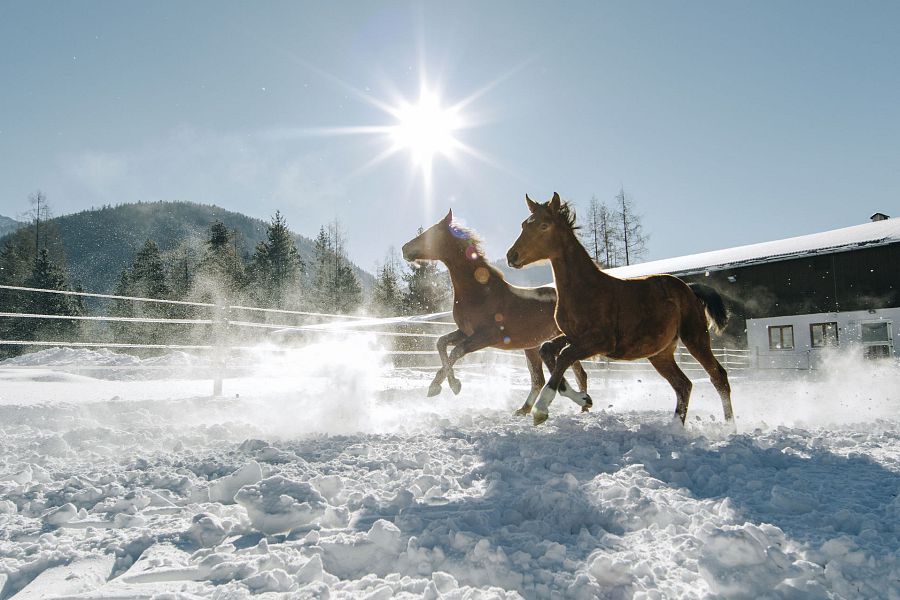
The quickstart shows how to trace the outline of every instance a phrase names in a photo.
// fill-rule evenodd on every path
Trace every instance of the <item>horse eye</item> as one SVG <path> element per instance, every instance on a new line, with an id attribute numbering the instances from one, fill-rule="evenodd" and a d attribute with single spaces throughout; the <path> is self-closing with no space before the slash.
<path id="1" fill-rule="evenodd" d="M 543 223 L 540 225 L 540 229 L 543 231 L 545 231 L 549 229 L 549 223 Z"/>

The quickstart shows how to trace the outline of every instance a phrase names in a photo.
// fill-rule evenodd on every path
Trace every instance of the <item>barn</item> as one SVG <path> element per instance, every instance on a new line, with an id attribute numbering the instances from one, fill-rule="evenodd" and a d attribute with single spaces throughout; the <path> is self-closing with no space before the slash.
<path id="1" fill-rule="evenodd" d="M 834 348 L 851 348 L 865 358 L 900 357 L 900 220 L 876 212 L 867 223 L 819 233 L 610 269 L 609 273 L 619 277 L 636 277 L 656 273 L 670 273 L 690 282 L 701 282 L 715 287 L 728 301 L 732 319 L 718 344 L 750 349 L 753 363 L 761 368 L 816 368 L 827 353 Z"/>

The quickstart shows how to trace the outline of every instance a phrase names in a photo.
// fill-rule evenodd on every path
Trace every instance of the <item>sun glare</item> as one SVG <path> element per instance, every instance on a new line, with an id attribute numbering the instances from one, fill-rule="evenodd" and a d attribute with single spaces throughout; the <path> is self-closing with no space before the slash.
<path id="1" fill-rule="evenodd" d="M 417 104 L 405 103 L 392 111 L 398 123 L 391 129 L 391 136 L 396 148 L 408 150 L 414 163 L 425 171 L 429 169 L 436 155 L 451 157 L 459 142 L 454 137 L 454 132 L 461 127 L 460 118 L 456 110 L 442 107 L 438 95 L 423 90 Z"/>

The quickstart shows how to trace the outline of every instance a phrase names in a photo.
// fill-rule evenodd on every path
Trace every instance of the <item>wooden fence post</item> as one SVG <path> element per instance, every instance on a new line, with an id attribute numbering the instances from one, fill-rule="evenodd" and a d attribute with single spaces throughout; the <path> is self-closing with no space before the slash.
<path id="1" fill-rule="evenodd" d="M 213 397 L 221 397 L 223 389 L 223 380 L 226 366 L 228 318 L 228 306 L 227 302 L 219 301 L 215 309 L 214 320 L 213 344 L 215 348 L 214 353 L 214 362 L 215 376 L 213 384 Z"/>

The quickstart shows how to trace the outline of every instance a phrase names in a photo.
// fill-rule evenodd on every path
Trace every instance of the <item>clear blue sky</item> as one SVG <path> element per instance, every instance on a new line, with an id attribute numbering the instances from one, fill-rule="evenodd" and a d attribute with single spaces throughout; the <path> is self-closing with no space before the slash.
<path id="1" fill-rule="evenodd" d="M 486 238 L 489 254 L 498 259 L 514 239 L 525 213 L 523 195 L 546 200 L 553 191 L 584 205 L 592 195 L 611 200 L 622 183 L 641 211 L 651 237 L 648 260 L 858 224 L 876 210 L 900 216 L 900 3 L 896 2 L 454 2 L 57 2 L 0 0 L 0 214 L 16 217 L 28 209 L 27 195 L 38 188 L 47 194 L 57 215 L 104 204 L 161 199 L 211 203 L 266 219 L 279 208 L 295 230 L 313 237 L 321 224 L 338 217 L 346 230 L 351 258 L 367 269 L 450 208 Z M 431 82 L 439 82 L 449 104 L 495 83 L 466 107 L 465 117 L 479 126 L 458 132 L 459 139 L 491 159 L 436 160 L 431 203 L 407 154 L 399 154 L 366 171 L 359 169 L 386 148 L 380 137 L 310 135 L 317 128 L 388 125 L 393 119 L 350 88 L 388 102 L 417 96 L 423 65 Z"/>

